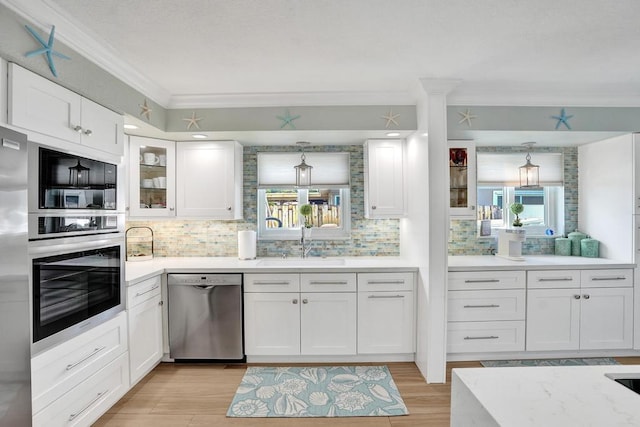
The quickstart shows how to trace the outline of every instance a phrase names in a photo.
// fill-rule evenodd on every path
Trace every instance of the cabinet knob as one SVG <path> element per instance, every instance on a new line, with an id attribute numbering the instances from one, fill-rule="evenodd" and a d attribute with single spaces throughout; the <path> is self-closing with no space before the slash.
<path id="1" fill-rule="evenodd" d="M 475 210 L 475 206 L 471 205 L 473 206 L 470 206 L 470 210 Z"/>
<path id="2" fill-rule="evenodd" d="M 297 299 L 293 299 L 292 302 L 293 304 L 297 304 L 298 302 L 298 300 Z"/>
<path id="3" fill-rule="evenodd" d="M 303 299 L 302 302 L 303 304 L 307 304 L 308 302 L 308 300 L 307 299 Z"/>
<path id="4" fill-rule="evenodd" d="M 579 299 L 582 297 L 579 295 L 574 295 L 574 299 Z"/>
<path id="5" fill-rule="evenodd" d="M 232 207 L 228 206 L 230 207 L 227 207 L 227 210 L 230 211 L 232 210 Z"/>
<path id="6" fill-rule="evenodd" d="M 590 297 L 590 295 L 588 294 L 584 294 L 583 297 L 585 299 L 589 299 Z"/>
<path id="7" fill-rule="evenodd" d="M 375 210 L 377 207 L 375 205 L 370 208 L 373 210 Z"/>
<path id="8" fill-rule="evenodd" d="M 172 207 L 169 208 L 170 211 L 174 211 L 174 208 Z"/>
<path id="9" fill-rule="evenodd" d="M 77 132 L 80 133 L 82 133 L 83 130 L 81 126 L 79 125 L 72 125 L 72 129 Z"/>
<path id="10" fill-rule="evenodd" d="M 84 134 L 87 136 L 91 136 L 93 132 L 91 131 L 93 130 L 88 129 L 84 131 Z"/>
<path id="11" fill-rule="evenodd" d="M 158 305 L 161 306 L 163 306 L 164 302 L 162 301 L 163 300 L 159 301 Z"/>

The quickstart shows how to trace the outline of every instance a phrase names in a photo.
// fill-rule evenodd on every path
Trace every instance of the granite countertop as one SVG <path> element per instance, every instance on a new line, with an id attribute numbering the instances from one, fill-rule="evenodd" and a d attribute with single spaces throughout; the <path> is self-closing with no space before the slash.
<path id="1" fill-rule="evenodd" d="M 635 268 L 635 264 L 632 263 L 602 258 L 593 258 L 574 256 L 536 255 L 524 256 L 524 261 L 515 261 L 493 255 L 488 255 L 484 256 L 448 256 L 448 270 L 452 271 L 499 270 L 544 270 L 580 268 L 582 269 L 613 268 Z"/>
<path id="2" fill-rule="evenodd" d="M 263 273 L 289 271 L 300 272 L 339 272 L 343 271 L 368 272 L 418 271 L 416 265 L 405 258 L 395 257 L 331 257 L 327 258 L 311 257 L 303 260 L 299 258 L 261 258 L 253 260 L 240 260 L 234 257 L 162 257 L 144 261 L 125 262 L 125 281 L 130 285 L 150 277 L 167 272 L 176 273 L 227 273 L 240 272 Z"/>
<path id="3" fill-rule="evenodd" d="M 457 399 L 455 393 L 466 393 L 465 387 L 470 391 L 488 416 L 494 420 L 490 425 L 527 427 L 553 426 L 637 426 L 640 419 L 640 395 L 608 378 L 604 374 L 615 374 L 619 377 L 640 377 L 640 365 L 608 365 L 604 366 L 531 367 L 469 368 L 453 370 L 452 401 L 461 406 L 452 406 L 452 422 L 455 418 L 454 411 L 458 411 L 464 415 L 471 415 L 466 413 L 472 405 L 463 398 Z"/>

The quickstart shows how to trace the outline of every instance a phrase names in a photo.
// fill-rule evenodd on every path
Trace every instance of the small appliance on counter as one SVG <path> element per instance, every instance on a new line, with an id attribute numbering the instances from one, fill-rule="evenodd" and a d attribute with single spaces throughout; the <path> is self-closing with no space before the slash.
<path id="1" fill-rule="evenodd" d="M 153 231 L 150 227 L 144 226 L 134 226 L 127 229 L 125 234 L 126 252 L 126 261 L 144 261 L 153 259 L 154 251 L 154 238 Z"/>
<path id="2" fill-rule="evenodd" d="M 505 229 L 499 230 L 498 237 L 498 251 L 495 256 L 497 256 L 511 260 L 518 261 L 524 261 L 524 257 L 522 255 L 522 244 L 525 240 L 526 231 L 523 229 Z"/>

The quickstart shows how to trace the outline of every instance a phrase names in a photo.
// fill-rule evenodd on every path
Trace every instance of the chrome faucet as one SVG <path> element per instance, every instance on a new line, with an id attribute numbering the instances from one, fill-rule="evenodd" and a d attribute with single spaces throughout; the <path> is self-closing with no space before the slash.
<path id="1" fill-rule="evenodd" d="M 306 227 L 302 225 L 301 230 L 301 237 L 300 241 L 301 245 L 301 256 L 302 258 L 306 258 L 311 249 L 311 239 L 306 237 L 305 234 Z"/>

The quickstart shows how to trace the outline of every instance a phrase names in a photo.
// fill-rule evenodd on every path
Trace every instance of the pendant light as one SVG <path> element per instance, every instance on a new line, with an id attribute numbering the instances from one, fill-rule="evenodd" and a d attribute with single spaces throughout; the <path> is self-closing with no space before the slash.
<path id="1" fill-rule="evenodd" d="M 89 174 L 90 168 L 81 165 L 79 158 L 76 166 L 69 167 L 69 185 L 75 187 L 81 187 L 89 185 Z"/>
<path id="2" fill-rule="evenodd" d="M 531 163 L 531 157 L 530 153 L 531 149 L 535 142 L 528 142 L 521 144 L 526 147 L 528 151 L 527 150 L 526 162 L 524 165 L 519 167 L 520 187 L 523 188 L 534 188 L 539 187 L 539 166 Z"/>
<path id="3" fill-rule="evenodd" d="M 301 157 L 301 163 L 293 167 L 295 168 L 296 174 L 296 187 L 309 187 L 311 184 L 311 170 L 313 167 L 305 163 L 306 158 L 303 150 Z M 309 145 L 309 142 L 301 141 L 297 141 L 296 145 L 304 147 Z"/>

